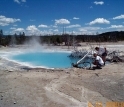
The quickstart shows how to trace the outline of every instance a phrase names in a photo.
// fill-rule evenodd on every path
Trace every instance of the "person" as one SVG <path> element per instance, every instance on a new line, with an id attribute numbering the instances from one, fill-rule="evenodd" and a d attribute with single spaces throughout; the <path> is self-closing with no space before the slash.
<path id="1" fill-rule="evenodd" d="M 106 48 L 102 47 L 96 47 L 95 49 L 98 53 L 99 57 L 100 55 L 103 60 L 104 62 L 104 66 L 106 61 L 107 52 Z"/>
<path id="2" fill-rule="evenodd" d="M 95 67 L 97 68 L 101 68 L 104 64 L 104 62 L 101 57 L 96 54 L 98 53 L 94 53 L 93 56 L 95 57 L 95 61 L 92 63 L 97 66 Z"/>

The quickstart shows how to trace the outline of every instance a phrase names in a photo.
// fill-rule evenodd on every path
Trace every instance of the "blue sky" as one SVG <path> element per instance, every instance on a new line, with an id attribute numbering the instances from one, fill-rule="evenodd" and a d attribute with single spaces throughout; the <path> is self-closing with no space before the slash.
<path id="1" fill-rule="evenodd" d="M 5 35 L 6 34 L 13 34 L 17 33 L 18 34 L 21 32 L 25 32 L 26 35 L 32 35 L 37 34 L 35 35 L 54 34 L 62 34 L 63 30 L 63 26 L 66 30 L 66 33 L 72 34 L 93 34 L 106 32 L 111 31 L 124 31 L 124 0 L 0 0 L 0 29 L 2 29 Z"/>

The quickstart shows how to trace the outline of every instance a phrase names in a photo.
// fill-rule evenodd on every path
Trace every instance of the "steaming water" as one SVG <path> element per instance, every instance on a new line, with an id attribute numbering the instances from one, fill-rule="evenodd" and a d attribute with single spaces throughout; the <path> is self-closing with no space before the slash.
<path id="1" fill-rule="evenodd" d="M 26 52 L 29 50 L 27 49 L 25 50 L 20 53 L 16 52 L 19 50 L 15 50 L 15 52 L 11 52 L 11 54 L 4 55 L 8 58 L 8 59 L 19 63 L 23 65 L 23 64 L 26 65 L 34 67 L 38 67 L 51 68 L 68 68 L 72 67 L 71 63 L 75 63 L 80 59 L 76 58 L 76 59 L 68 57 L 70 54 L 70 52 L 66 51 L 65 52 L 61 51 L 58 51 L 56 52 L 52 50 L 50 51 L 43 50 L 45 49 L 40 45 L 40 38 L 36 37 L 32 37 L 32 39 L 31 40 L 26 42 L 25 45 L 29 45 L 29 46 L 31 45 L 31 47 L 28 48 L 35 50 L 31 52 L 32 51 Z M 15 40 L 13 36 L 12 43 L 13 45 L 15 42 Z M 39 52 L 40 51 L 35 51 L 36 50 L 42 50 Z M 32 45 L 33 43 L 33 48 Z M 55 51 L 55 48 L 54 49 Z"/>
<path id="2" fill-rule="evenodd" d="M 40 67 L 51 68 L 70 68 L 71 66 L 72 61 L 73 63 L 77 63 L 75 62 L 80 59 L 76 58 L 78 59 L 73 59 L 68 57 L 70 54 L 70 52 L 29 52 L 27 53 L 28 52 L 24 53 L 13 55 L 10 57 L 12 60 L 16 60 L 16 61 L 24 63 L 24 62 L 28 64 L 29 65 L 36 67 Z"/>

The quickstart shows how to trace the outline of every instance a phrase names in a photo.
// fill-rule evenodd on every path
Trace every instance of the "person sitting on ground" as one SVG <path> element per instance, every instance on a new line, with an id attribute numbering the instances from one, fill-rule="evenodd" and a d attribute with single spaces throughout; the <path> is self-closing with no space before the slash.
<path id="1" fill-rule="evenodd" d="M 95 61 L 92 63 L 97 66 L 95 67 L 97 68 L 101 68 L 104 64 L 104 63 L 101 57 L 96 54 L 98 53 L 94 53 L 93 56 L 95 57 Z"/>
<path id="2" fill-rule="evenodd" d="M 95 49 L 98 53 L 99 57 L 100 55 L 103 60 L 104 62 L 104 66 L 106 61 L 107 52 L 106 48 L 98 47 L 95 48 Z"/>

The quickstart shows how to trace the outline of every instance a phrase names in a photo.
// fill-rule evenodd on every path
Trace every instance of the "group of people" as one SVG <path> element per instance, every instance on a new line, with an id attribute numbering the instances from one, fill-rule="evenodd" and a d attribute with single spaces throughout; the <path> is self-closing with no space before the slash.
<path id="1" fill-rule="evenodd" d="M 94 66 L 95 64 L 97 68 L 101 68 L 104 64 L 105 65 L 106 60 L 107 52 L 106 48 L 102 47 L 104 48 L 100 47 L 95 47 L 96 52 L 93 53 L 93 55 L 95 58 L 94 63 L 93 61 Z"/>

